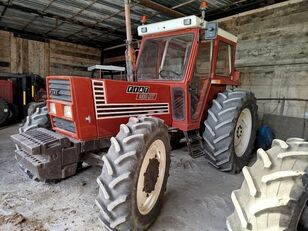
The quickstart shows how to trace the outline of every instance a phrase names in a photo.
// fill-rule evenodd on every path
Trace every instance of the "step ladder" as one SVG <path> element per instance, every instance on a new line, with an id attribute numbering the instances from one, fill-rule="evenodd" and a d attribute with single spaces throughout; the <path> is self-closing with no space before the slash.
<path id="1" fill-rule="evenodd" d="M 185 137 L 186 139 L 189 152 L 189 153 L 193 159 L 194 157 L 194 159 L 205 155 L 206 154 L 204 148 L 203 144 L 203 140 L 199 133 L 199 130 L 194 130 L 192 131 L 184 132 Z"/>

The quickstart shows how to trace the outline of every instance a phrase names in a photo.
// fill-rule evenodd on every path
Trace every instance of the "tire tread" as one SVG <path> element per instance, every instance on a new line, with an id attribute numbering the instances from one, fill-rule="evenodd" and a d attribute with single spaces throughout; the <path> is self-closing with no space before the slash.
<path id="1" fill-rule="evenodd" d="M 228 230 L 247 231 L 252 231 L 261 230 L 265 231 L 278 230 L 294 230 L 300 216 L 298 206 L 302 206 L 299 201 L 304 197 L 308 200 L 308 196 L 305 189 L 308 185 L 302 180 L 308 173 L 308 166 L 307 159 L 301 156 L 293 155 L 295 152 L 306 153 L 308 156 L 308 147 L 298 145 L 299 140 L 293 140 L 285 142 L 281 140 L 275 140 L 272 144 L 272 148 L 266 151 L 258 149 L 258 158 L 255 164 L 250 167 L 244 167 L 243 171 L 245 179 L 240 189 L 232 192 L 232 196 L 235 192 L 238 201 L 232 200 L 236 211 L 227 218 L 227 226 Z M 243 222 L 238 215 L 239 206 L 247 217 L 247 227 L 242 226 Z M 287 156 L 291 153 L 292 158 L 280 158 L 282 153 Z M 249 170 L 249 177 L 246 170 Z M 255 194 L 254 186 L 257 191 Z"/>

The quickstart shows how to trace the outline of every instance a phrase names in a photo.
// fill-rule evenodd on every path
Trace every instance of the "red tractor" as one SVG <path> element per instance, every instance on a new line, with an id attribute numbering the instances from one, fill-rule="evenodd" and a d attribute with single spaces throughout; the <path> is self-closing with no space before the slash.
<path id="1" fill-rule="evenodd" d="M 102 173 L 97 179 L 99 191 L 96 203 L 100 210 L 100 219 L 108 230 L 145 230 L 151 225 L 159 213 L 169 174 L 170 156 L 170 137 L 185 137 L 189 149 L 189 153 L 193 158 L 205 156 L 211 165 L 220 170 L 234 173 L 239 172 L 251 156 L 256 133 L 257 109 L 255 97 L 251 92 L 234 88 L 239 85 L 239 75 L 234 66 L 237 37 L 217 27 L 217 23 L 209 23 L 195 16 L 190 16 L 168 21 L 140 26 L 137 31 L 142 38 L 141 45 L 136 64 L 135 74 L 131 81 L 124 81 L 108 79 L 95 79 L 72 76 L 48 76 L 46 85 L 48 94 L 47 105 L 53 131 L 42 128 L 35 129 L 11 136 L 17 147 L 16 156 L 19 165 L 31 176 L 40 180 L 62 179 L 74 175 L 80 163 L 86 162 L 92 165 L 103 165 Z M 99 158 L 100 149 L 110 146 L 108 153 Z"/>

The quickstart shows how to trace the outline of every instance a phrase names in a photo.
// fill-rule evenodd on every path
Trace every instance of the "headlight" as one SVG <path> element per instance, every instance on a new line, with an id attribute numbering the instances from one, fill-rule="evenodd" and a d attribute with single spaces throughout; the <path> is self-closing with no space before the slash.
<path id="1" fill-rule="evenodd" d="M 56 108 L 55 103 L 50 103 L 49 105 L 49 109 L 50 113 L 56 114 Z"/>
<path id="2" fill-rule="evenodd" d="M 72 113 L 71 106 L 66 106 L 68 105 L 64 106 L 64 116 L 70 118 L 72 118 Z"/>
<path id="3" fill-rule="evenodd" d="M 184 25 L 191 25 L 191 19 L 190 18 L 186 18 L 185 20 L 184 18 Z"/>
<path id="4" fill-rule="evenodd" d="M 142 27 L 141 30 L 142 33 L 146 33 L 147 31 L 147 27 Z"/>

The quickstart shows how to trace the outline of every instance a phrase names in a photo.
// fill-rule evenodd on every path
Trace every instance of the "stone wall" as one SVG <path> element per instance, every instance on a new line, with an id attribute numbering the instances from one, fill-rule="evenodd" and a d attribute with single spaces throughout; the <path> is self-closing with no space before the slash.
<path id="1" fill-rule="evenodd" d="M 258 99 L 259 113 L 260 118 L 266 120 L 262 122 L 271 124 L 278 136 L 284 138 L 288 136 L 288 132 L 280 128 L 278 123 L 272 123 L 278 120 L 277 116 L 285 117 L 280 122 L 288 123 L 287 117 L 293 117 L 298 118 L 298 120 L 291 119 L 292 123 L 285 127 L 291 130 L 298 130 L 298 136 L 302 136 L 308 128 L 305 121 L 308 117 L 308 8 L 308 1 L 303 1 L 295 0 L 285 2 L 274 6 L 245 13 L 220 20 L 220 26 L 238 36 L 238 43 L 236 61 L 236 67 L 241 73 L 241 83 L 242 87 L 253 91 Z M 290 133 L 294 135 L 294 131 Z"/>

